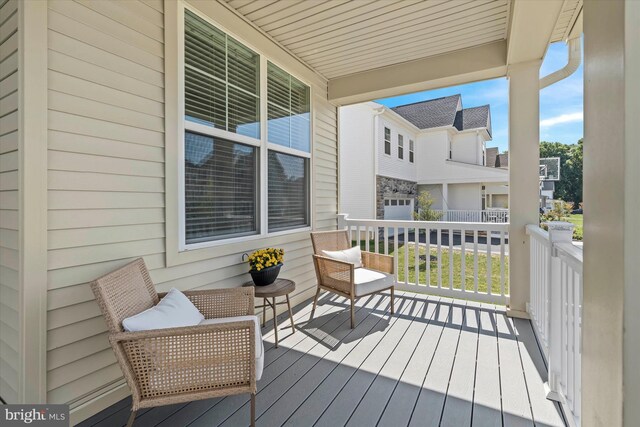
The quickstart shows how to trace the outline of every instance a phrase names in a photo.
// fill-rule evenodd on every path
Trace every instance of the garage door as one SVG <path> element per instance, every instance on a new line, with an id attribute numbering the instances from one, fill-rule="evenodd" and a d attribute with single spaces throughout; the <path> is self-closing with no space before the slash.
<path id="1" fill-rule="evenodd" d="M 413 206 L 413 199 L 385 199 L 384 214 L 384 220 L 412 220 Z"/>

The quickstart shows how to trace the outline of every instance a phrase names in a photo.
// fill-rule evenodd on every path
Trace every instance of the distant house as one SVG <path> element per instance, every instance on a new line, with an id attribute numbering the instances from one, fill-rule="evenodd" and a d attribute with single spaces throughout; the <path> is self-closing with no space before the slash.
<path id="1" fill-rule="evenodd" d="M 424 190 L 429 191 L 434 200 L 433 208 L 448 211 L 454 210 L 477 211 L 492 208 L 508 208 L 508 176 L 506 155 L 499 154 L 497 147 L 487 149 L 486 145 L 491 139 L 491 117 L 489 105 L 463 109 L 461 94 L 390 108 L 370 102 L 340 108 L 341 127 L 340 140 L 349 143 L 340 151 L 341 193 L 341 211 L 357 218 L 398 219 L 411 219 L 417 195 Z"/>

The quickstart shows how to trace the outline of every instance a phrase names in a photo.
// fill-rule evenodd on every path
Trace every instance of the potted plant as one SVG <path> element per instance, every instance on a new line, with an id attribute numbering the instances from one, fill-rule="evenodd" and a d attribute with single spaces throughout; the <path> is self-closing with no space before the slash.
<path id="1" fill-rule="evenodd" d="M 283 263 L 284 250 L 275 248 L 268 248 L 258 250 L 250 254 L 243 254 L 243 260 L 246 255 L 251 270 L 249 271 L 256 286 L 264 286 L 272 284 L 277 278 Z"/>

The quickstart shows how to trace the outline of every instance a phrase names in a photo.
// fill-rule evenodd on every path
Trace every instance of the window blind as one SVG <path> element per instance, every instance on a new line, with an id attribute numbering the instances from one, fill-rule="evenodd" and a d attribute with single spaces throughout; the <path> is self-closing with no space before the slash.
<path id="1" fill-rule="evenodd" d="M 185 239 L 187 244 L 219 239 L 231 236 L 254 234 L 258 232 L 258 148 L 190 132 L 185 132 Z"/>
<path id="2" fill-rule="evenodd" d="M 308 176 L 309 164 L 308 159 L 270 150 L 268 154 L 268 231 L 277 231 L 309 225 L 309 180 Z"/>
<path id="3" fill-rule="evenodd" d="M 189 11 L 185 9 L 185 109 L 186 119 L 208 125 L 231 132 L 256 138 L 260 137 L 259 90 L 260 62 L 259 55 Z"/>
<path id="4" fill-rule="evenodd" d="M 310 153 L 310 88 L 280 68 L 269 62 L 267 69 L 268 128 L 268 142 Z"/>

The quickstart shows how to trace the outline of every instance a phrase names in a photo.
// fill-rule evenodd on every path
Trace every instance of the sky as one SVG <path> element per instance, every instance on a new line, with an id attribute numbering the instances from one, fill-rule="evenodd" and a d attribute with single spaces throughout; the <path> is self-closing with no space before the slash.
<path id="1" fill-rule="evenodd" d="M 544 141 L 555 141 L 567 144 L 576 143 L 583 135 L 583 64 L 569 77 L 543 89 L 540 94 L 540 139 Z M 498 146 L 501 152 L 508 149 L 508 82 L 506 78 L 500 78 L 484 81 L 395 97 L 375 101 L 386 106 L 391 107 L 457 94 L 462 94 L 462 103 L 464 108 L 490 104 L 492 121 L 493 141 L 487 143 L 487 147 Z M 551 73 L 563 67 L 567 60 L 567 48 L 563 41 L 550 46 L 541 68 L 541 77 Z"/>

